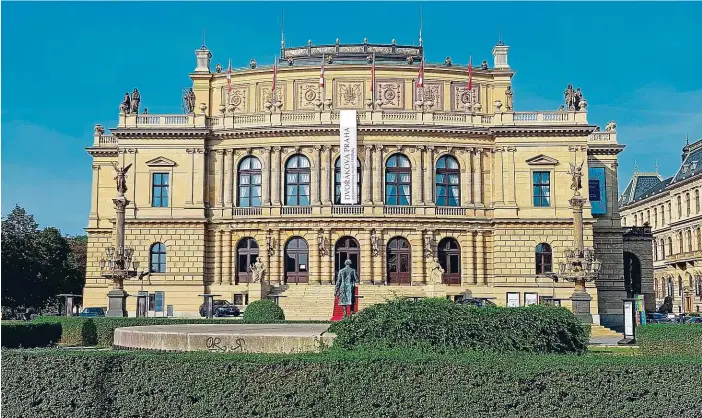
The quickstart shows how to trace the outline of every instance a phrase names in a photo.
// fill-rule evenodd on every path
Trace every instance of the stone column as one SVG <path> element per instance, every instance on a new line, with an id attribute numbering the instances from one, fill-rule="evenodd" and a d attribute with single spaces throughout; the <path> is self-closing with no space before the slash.
<path id="1" fill-rule="evenodd" d="M 474 166 L 473 177 L 473 181 L 475 189 L 474 198 L 475 204 L 478 206 L 483 206 L 483 178 L 482 149 L 476 149 L 475 157 L 476 159 L 476 163 Z"/>
<path id="2" fill-rule="evenodd" d="M 367 285 L 372 284 L 373 275 L 371 265 L 372 255 L 371 234 L 371 230 L 364 230 L 360 232 L 360 240 L 359 238 L 361 248 L 359 268 L 360 279 L 362 284 Z"/>
<path id="3" fill-rule="evenodd" d="M 476 250 L 476 278 L 475 280 L 476 284 L 480 283 L 485 285 L 485 277 L 484 254 L 484 233 L 481 231 L 477 231 L 476 236 L 476 244 L 475 242 Z"/>
<path id="4" fill-rule="evenodd" d="M 224 156 L 225 161 L 224 174 L 224 201 L 225 207 L 229 208 L 232 207 L 233 200 L 232 199 L 232 163 L 234 155 L 233 150 L 227 150 Z"/>
<path id="5" fill-rule="evenodd" d="M 281 154 L 281 147 L 277 146 L 273 148 L 273 160 L 272 165 L 270 171 L 272 180 L 271 184 L 272 206 L 280 206 L 281 201 L 280 199 L 281 193 L 280 186 L 280 182 L 281 174 L 280 176 Z"/>
<path id="6" fill-rule="evenodd" d="M 214 282 L 218 284 L 222 283 L 222 237 L 223 233 L 220 229 L 215 231 L 215 256 L 214 254 L 215 267 Z"/>
<path id="7" fill-rule="evenodd" d="M 463 185 L 462 192 L 462 200 L 464 206 L 469 206 L 473 204 L 473 171 L 472 150 L 473 149 L 469 148 L 464 151 L 468 154 L 464 166 L 462 166 L 462 176 L 461 181 Z"/>
<path id="8" fill-rule="evenodd" d="M 464 274 L 462 274 L 462 285 L 466 286 L 470 284 L 476 284 L 477 282 L 475 274 L 475 269 L 474 244 L 474 235 L 473 231 L 468 231 L 467 236 L 467 244 L 465 253 L 467 260 L 466 265 L 467 267 Z"/>
<path id="9" fill-rule="evenodd" d="M 195 166 L 194 157 L 195 149 L 187 148 L 186 153 L 188 154 L 188 158 L 189 172 L 187 178 L 186 191 L 186 195 L 185 204 L 189 205 L 193 204 L 194 190 L 194 176 Z"/>
<path id="10" fill-rule="evenodd" d="M 434 158 L 434 146 L 427 146 L 425 153 L 425 172 L 423 178 L 425 183 L 424 194 L 424 203 L 427 205 L 432 205 L 435 203 L 434 188 L 435 179 Z"/>
<path id="11" fill-rule="evenodd" d="M 426 284 L 424 252 L 425 240 L 424 234 L 420 231 L 413 231 L 407 238 L 410 243 L 415 242 L 420 243 L 417 245 L 411 245 L 411 273 L 410 278 L 412 286 Z"/>
<path id="12" fill-rule="evenodd" d="M 507 181 L 506 185 L 507 193 L 507 203 L 511 205 L 516 205 L 516 187 L 515 164 L 515 158 L 516 148 L 512 147 L 508 147 L 507 150 L 508 151 L 507 158 Z"/>
<path id="13" fill-rule="evenodd" d="M 322 201 L 324 206 L 330 206 L 331 204 L 330 194 L 331 186 L 330 188 L 331 170 L 331 151 L 332 147 L 328 145 L 322 146 L 321 171 L 321 189 Z"/>
<path id="14" fill-rule="evenodd" d="M 205 180 L 205 158 L 204 149 L 194 149 L 194 168 L 193 177 L 194 183 L 193 187 L 194 193 L 194 203 L 200 205 L 204 205 L 204 198 L 206 181 Z"/>
<path id="15" fill-rule="evenodd" d="M 313 147 L 313 160 L 311 170 L 311 177 L 310 181 L 311 191 L 311 204 L 314 206 L 319 206 L 321 202 L 320 201 L 320 185 L 319 176 L 321 162 L 321 158 L 320 154 L 321 150 L 321 146 L 317 145 Z"/>
<path id="16" fill-rule="evenodd" d="M 493 174 L 495 190 L 494 201 L 493 203 L 498 204 L 504 204 L 504 188 L 503 184 L 504 168 L 504 156 L 503 156 L 505 149 L 503 148 L 497 148 L 494 150 L 493 167 Z"/>
<path id="17" fill-rule="evenodd" d="M 222 273 L 223 279 L 227 281 L 229 284 L 233 284 L 232 273 L 232 230 L 228 230 L 223 232 L 223 264 Z"/>
<path id="18" fill-rule="evenodd" d="M 376 229 L 376 234 L 378 242 L 378 253 L 374 256 L 372 261 L 373 267 L 373 281 L 375 285 L 384 285 L 386 282 L 386 274 L 384 271 L 384 259 L 386 252 L 386 245 L 384 241 L 382 229 Z"/>
<path id="19" fill-rule="evenodd" d="M 373 179 L 375 183 L 376 190 L 374 202 L 381 205 L 384 203 L 385 199 L 383 192 L 384 174 L 383 149 L 383 145 L 376 145 L 375 147 L 376 159 L 377 163 L 375 167 L 375 172 L 373 175 Z"/>
<path id="20" fill-rule="evenodd" d="M 416 206 L 422 203 L 421 199 L 423 191 L 422 188 L 422 178 L 424 174 L 422 168 L 422 157 L 423 153 L 414 148 L 410 148 L 408 149 L 403 149 L 399 152 L 405 152 L 410 151 L 412 155 L 416 155 L 416 162 L 410 159 L 411 169 L 411 196 L 410 205 Z"/>
<path id="21" fill-rule="evenodd" d="M 92 195 L 91 208 L 89 216 L 90 220 L 99 220 L 99 183 L 100 169 L 100 165 L 94 164 L 92 166 L 93 171 L 92 184 Z"/>
<path id="22" fill-rule="evenodd" d="M 224 159 L 226 154 L 224 150 L 217 150 L 216 153 L 216 174 L 216 180 L 219 186 L 217 202 L 217 206 L 221 209 L 224 205 Z"/>
<path id="23" fill-rule="evenodd" d="M 362 186 L 363 188 L 363 204 L 373 204 L 373 199 L 372 194 L 373 184 L 371 175 L 372 159 L 372 145 L 365 145 L 364 148 L 365 154 L 364 156 Z"/>
<path id="24" fill-rule="evenodd" d="M 262 152 L 263 160 L 264 160 L 263 165 L 264 169 L 262 171 L 262 182 L 263 206 L 271 206 L 271 153 L 272 147 L 265 147 Z M 270 269 L 267 271 L 270 272 Z"/>

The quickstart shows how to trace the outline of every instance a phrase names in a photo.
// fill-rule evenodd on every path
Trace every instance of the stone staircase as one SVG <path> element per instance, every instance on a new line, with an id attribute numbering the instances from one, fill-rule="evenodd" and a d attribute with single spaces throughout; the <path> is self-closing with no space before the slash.
<path id="1" fill-rule="evenodd" d="M 601 325 L 596 325 L 592 324 L 591 327 L 591 337 L 617 337 L 622 338 L 623 336 L 622 334 Z"/>
<path id="2" fill-rule="evenodd" d="M 287 320 L 328 320 L 332 317 L 334 304 L 334 285 L 300 284 L 273 286 L 268 298 L 278 297 L 278 304 L 283 310 Z"/>

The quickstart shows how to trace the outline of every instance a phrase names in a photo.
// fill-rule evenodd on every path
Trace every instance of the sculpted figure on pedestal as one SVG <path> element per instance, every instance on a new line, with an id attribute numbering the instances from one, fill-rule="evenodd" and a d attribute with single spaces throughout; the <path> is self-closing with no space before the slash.
<path id="1" fill-rule="evenodd" d="M 505 92 L 506 98 L 505 102 L 506 100 L 505 106 L 507 110 L 513 110 L 513 91 L 511 87 L 512 86 L 507 86 L 507 88 Z"/>
<path id="2" fill-rule="evenodd" d="M 262 262 L 260 258 L 258 258 L 255 263 L 250 266 L 252 283 L 257 283 L 262 282 L 263 276 L 265 272 L 265 267 Z"/>
<path id="3" fill-rule="evenodd" d="M 442 284 L 442 277 L 445 271 L 441 266 L 436 257 L 433 257 L 429 267 L 429 279 L 428 284 Z"/>
<path id="4" fill-rule="evenodd" d="M 117 191 L 122 195 L 127 192 L 126 176 L 127 172 L 132 164 L 130 164 L 122 168 L 118 167 L 117 163 L 113 162 L 112 163 L 116 173 L 115 179 L 117 184 Z"/>
<path id="5" fill-rule="evenodd" d="M 131 112 L 137 114 L 138 114 L 139 107 L 140 101 L 140 94 L 137 88 L 134 88 L 134 89 L 131 96 Z"/>
<path id="6" fill-rule="evenodd" d="M 350 307 L 353 305 L 354 288 L 359 279 L 355 269 L 351 268 L 351 260 L 345 260 L 345 267 L 339 270 L 335 286 L 335 296 L 338 297 L 338 304 L 344 309 L 344 316 L 347 316 L 347 306 L 350 312 Z"/>
<path id="7" fill-rule="evenodd" d="M 131 110 L 131 103 L 130 97 L 128 92 L 125 92 L 123 102 L 120 103 L 120 112 L 124 113 L 129 114 Z"/>

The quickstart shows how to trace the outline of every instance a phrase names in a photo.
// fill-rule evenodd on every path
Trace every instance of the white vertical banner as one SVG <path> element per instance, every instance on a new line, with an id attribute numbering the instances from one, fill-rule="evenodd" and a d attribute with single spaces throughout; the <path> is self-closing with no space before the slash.
<path id="1" fill-rule="evenodd" d="M 357 137 L 356 110 L 340 110 L 340 146 L 341 196 L 341 204 L 357 204 L 358 199 L 357 149 Z"/>

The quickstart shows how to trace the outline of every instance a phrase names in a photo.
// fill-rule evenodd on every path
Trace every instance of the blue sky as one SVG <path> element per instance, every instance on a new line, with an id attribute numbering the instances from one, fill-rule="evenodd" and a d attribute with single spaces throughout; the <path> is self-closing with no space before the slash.
<path id="1" fill-rule="evenodd" d="M 232 59 L 234 66 L 245 66 L 251 58 L 268 64 L 279 51 L 281 10 L 284 6 L 287 46 L 304 45 L 310 38 L 314 43 L 359 42 L 366 36 L 371 42 L 417 43 L 419 3 L 283 3 L 136 3 L 2 3 L 2 216 L 18 204 L 28 209 L 42 226 L 55 225 L 68 234 L 82 234 L 90 209 L 91 159 L 84 149 L 91 144 L 94 123 L 115 127 L 123 93 L 137 86 L 150 113 L 180 113 L 180 89 L 189 85 L 188 73 L 195 68 L 194 50 L 201 45 L 203 26 L 214 63 Z M 568 83 L 581 87 L 589 103 L 589 122 L 603 126 L 610 120 L 617 120 L 619 141 L 628 146 L 620 156 L 620 189 L 629 180 L 636 160 L 640 170 L 652 170 L 657 159 L 662 176 L 674 175 L 687 133 L 692 141 L 702 137 L 702 3 L 525 3 L 423 3 L 426 60 L 440 63 L 449 54 L 455 62 L 491 60 L 490 52 L 501 30 L 505 43 L 511 46 L 508 62 L 517 72 L 513 80 L 516 110 L 556 110 Z"/>

